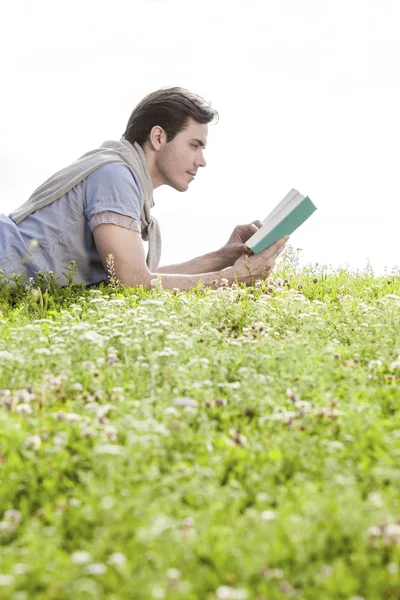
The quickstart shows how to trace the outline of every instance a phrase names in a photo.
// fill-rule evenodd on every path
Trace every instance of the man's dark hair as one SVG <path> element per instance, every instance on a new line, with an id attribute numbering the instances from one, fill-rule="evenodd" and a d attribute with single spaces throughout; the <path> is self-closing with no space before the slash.
<path id="1" fill-rule="evenodd" d="M 218 113 L 202 98 L 179 86 L 155 91 L 146 96 L 134 109 L 130 117 L 123 137 L 131 143 L 137 142 L 142 147 L 149 136 L 151 129 L 155 126 L 160 126 L 166 133 L 168 142 L 172 140 L 179 132 L 185 129 L 188 119 L 191 118 L 199 123 L 206 124 L 218 118 Z"/>

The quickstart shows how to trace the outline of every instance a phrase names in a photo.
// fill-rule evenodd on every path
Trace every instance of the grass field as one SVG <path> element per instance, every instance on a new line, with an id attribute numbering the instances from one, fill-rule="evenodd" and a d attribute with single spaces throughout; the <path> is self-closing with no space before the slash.
<path id="1" fill-rule="evenodd" d="M 0 599 L 92 599 L 278 600 L 290 598 L 309 600 L 400 599 L 400 275 L 377 277 L 367 270 L 363 273 L 308 271 L 293 274 L 286 270 L 266 282 L 252 286 L 178 292 L 111 287 L 87 290 L 77 286 L 58 291 L 51 282 L 46 292 L 3 285 L 0 294 Z"/>

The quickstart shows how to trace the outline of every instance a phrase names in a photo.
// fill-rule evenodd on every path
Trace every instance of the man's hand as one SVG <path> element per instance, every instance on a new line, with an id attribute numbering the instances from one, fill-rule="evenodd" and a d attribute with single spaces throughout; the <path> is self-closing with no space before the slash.
<path id="1" fill-rule="evenodd" d="M 256 255 L 245 256 L 238 259 L 233 267 L 241 280 L 249 284 L 253 284 L 256 279 L 265 279 L 270 273 L 274 265 L 275 261 L 284 248 L 290 236 L 287 235 L 282 238 L 260 253 Z"/>
<path id="2" fill-rule="evenodd" d="M 256 220 L 249 224 L 239 225 L 235 227 L 227 243 L 219 251 L 223 260 L 225 267 L 228 267 L 232 265 L 245 253 L 250 256 L 252 252 L 246 245 L 247 240 L 262 227 L 262 221 Z"/>

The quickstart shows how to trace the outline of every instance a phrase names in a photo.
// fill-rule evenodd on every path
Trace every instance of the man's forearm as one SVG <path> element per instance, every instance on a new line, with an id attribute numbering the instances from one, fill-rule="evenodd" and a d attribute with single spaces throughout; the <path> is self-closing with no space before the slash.
<path id="1" fill-rule="evenodd" d="M 162 273 L 171 274 L 197 274 L 212 273 L 221 270 L 228 266 L 226 258 L 221 250 L 217 250 L 183 263 L 158 268 L 157 273 L 164 274 Z"/>
<path id="2" fill-rule="evenodd" d="M 243 254 L 243 244 L 237 244 L 233 243 L 222 247 L 218 250 L 201 256 L 180 264 L 165 266 L 158 269 L 157 273 L 180 274 L 195 274 L 210 273 L 224 269 L 233 265 L 238 258 Z"/>
<path id="3" fill-rule="evenodd" d="M 229 286 L 236 282 L 243 282 L 251 284 L 252 280 L 251 276 L 244 275 L 233 267 L 231 267 L 221 271 L 204 273 L 195 275 L 196 274 L 169 274 L 153 273 L 148 281 L 146 281 L 146 288 L 151 289 L 150 280 L 160 278 L 164 289 L 172 289 L 177 288 L 183 290 L 190 290 L 197 286 L 200 281 L 206 286 L 221 285 L 221 280 L 223 279 L 227 280 Z M 129 285 L 138 285 L 134 282 Z"/>

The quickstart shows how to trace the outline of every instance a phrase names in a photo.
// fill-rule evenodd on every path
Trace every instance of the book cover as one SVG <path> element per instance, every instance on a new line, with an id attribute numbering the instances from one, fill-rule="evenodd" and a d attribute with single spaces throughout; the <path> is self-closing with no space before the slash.
<path id="1" fill-rule="evenodd" d="M 263 251 L 285 235 L 290 235 L 312 215 L 317 208 L 308 196 L 303 196 L 295 190 L 291 190 L 288 195 L 274 210 L 264 222 L 266 226 L 263 233 L 263 227 L 249 239 L 246 244 L 256 254 Z M 286 215 L 284 209 L 282 215 L 278 214 L 286 207 L 281 203 L 286 203 L 290 207 L 290 203 L 296 196 L 299 201 Z M 267 220 L 272 221 L 268 228 Z"/>

